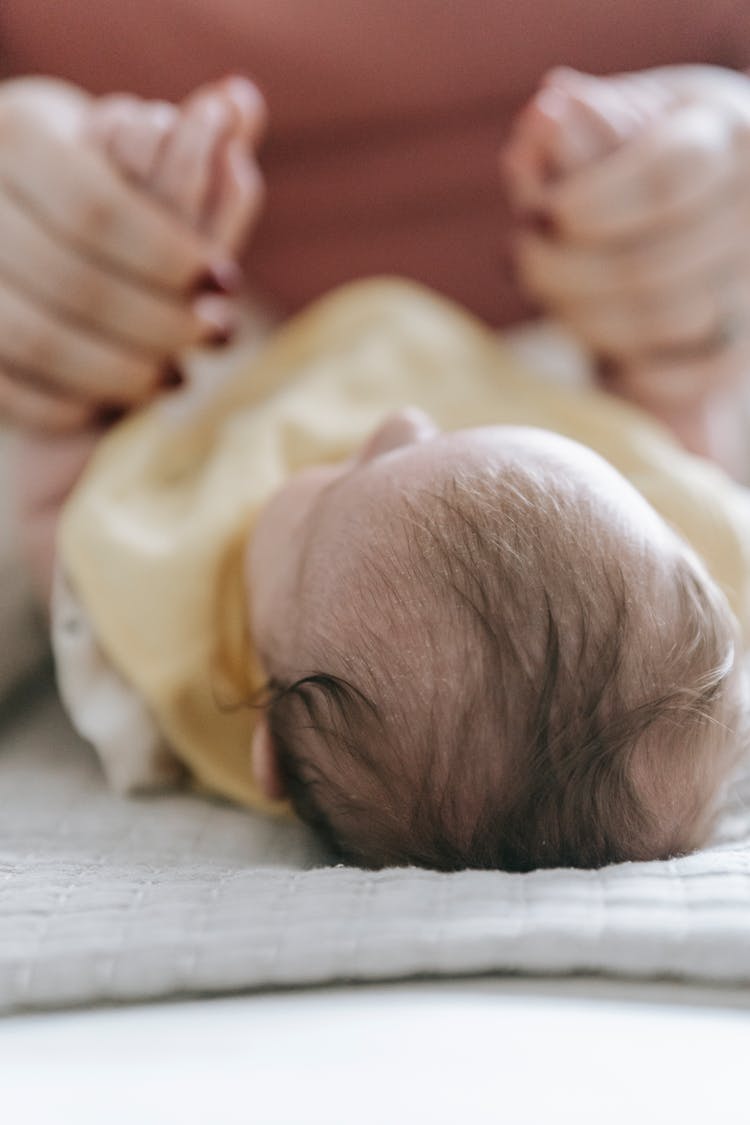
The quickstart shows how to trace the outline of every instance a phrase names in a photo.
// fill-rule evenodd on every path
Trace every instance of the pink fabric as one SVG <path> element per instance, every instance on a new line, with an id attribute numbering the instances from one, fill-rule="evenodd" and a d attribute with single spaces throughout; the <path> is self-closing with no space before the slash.
<path id="1" fill-rule="evenodd" d="M 2 0 L 0 7 L 0 61 L 5 75 L 38 72 L 64 76 L 98 92 L 125 89 L 149 96 L 178 98 L 201 82 L 233 70 L 254 76 L 268 99 L 273 125 L 262 156 L 269 187 L 268 210 L 248 255 L 248 267 L 261 289 L 291 312 L 329 287 L 352 278 L 386 271 L 416 278 L 467 304 L 493 324 L 516 319 L 523 307 L 504 268 L 509 226 L 497 180 L 496 155 L 512 117 L 548 67 L 562 63 L 599 73 L 698 60 L 739 67 L 750 65 L 750 5 L 744 0 L 437 0 L 142 0 Z"/>

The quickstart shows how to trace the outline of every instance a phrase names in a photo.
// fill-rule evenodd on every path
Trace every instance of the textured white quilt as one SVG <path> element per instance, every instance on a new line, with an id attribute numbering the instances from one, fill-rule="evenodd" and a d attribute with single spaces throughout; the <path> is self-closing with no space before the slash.
<path id="1" fill-rule="evenodd" d="M 517 875 L 477 872 L 448 875 L 408 869 L 371 873 L 319 865 L 324 859 L 301 827 L 273 822 L 220 804 L 183 796 L 136 801 L 117 798 L 104 788 L 97 763 L 68 729 L 49 685 L 42 685 L 0 727 L 0 1010 L 322 982 L 489 972 L 561 973 L 587 971 L 644 977 L 663 976 L 750 983 L 750 776 L 736 787 L 715 848 L 671 863 L 624 865 L 597 872 L 556 871 Z"/>

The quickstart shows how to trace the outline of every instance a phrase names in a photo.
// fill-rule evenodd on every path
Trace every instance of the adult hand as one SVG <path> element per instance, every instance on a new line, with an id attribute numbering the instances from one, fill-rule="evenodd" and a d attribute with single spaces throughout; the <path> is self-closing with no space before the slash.
<path id="1" fill-rule="evenodd" d="M 92 102 L 75 88 L 49 80 L 29 79 L 0 85 L 0 417 L 41 432 L 58 432 L 82 426 L 104 408 L 133 406 L 149 398 L 162 382 L 168 357 L 180 349 L 223 336 L 232 313 L 222 297 L 196 295 L 202 283 L 220 287 L 236 270 L 216 239 L 200 234 L 127 181 L 85 135 Z"/>
<path id="2" fill-rule="evenodd" d="M 199 87 L 178 106 L 162 102 L 148 102 L 129 95 L 116 95 L 98 99 L 90 118 L 89 135 L 127 177 L 232 257 L 240 252 L 264 202 L 264 186 L 255 155 L 266 127 L 266 108 L 261 94 L 251 81 L 235 74 Z"/>
<path id="3" fill-rule="evenodd" d="M 719 106 L 693 105 L 677 108 L 620 149 L 547 189 L 542 207 L 549 233 L 529 231 L 518 239 L 518 265 L 523 282 L 532 293 L 567 319 L 595 349 L 621 356 L 699 345 L 718 337 L 750 311 L 750 131 L 732 112 Z"/>

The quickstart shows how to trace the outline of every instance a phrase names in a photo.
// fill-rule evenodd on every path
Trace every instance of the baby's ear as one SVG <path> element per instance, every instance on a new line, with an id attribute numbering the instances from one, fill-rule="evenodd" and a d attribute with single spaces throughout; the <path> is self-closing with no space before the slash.
<path id="1" fill-rule="evenodd" d="M 279 772 L 278 765 L 278 758 L 266 717 L 262 715 L 259 719 L 253 734 L 251 752 L 253 778 L 264 796 L 272 800 L 279 800 L 286 797 L 286 788 Z"/>

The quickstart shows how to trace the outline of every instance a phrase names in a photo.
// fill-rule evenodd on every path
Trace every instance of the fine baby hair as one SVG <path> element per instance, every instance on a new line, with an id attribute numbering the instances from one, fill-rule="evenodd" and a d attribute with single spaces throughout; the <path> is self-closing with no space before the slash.
<path id="1" fill-rule="evenodd" d="M 448 870 L 470 867 L 519 871 L 565 865 L 596 867 L 618 861 L 663 858 L 690 850 L 704 839 L 720 785 L 735 757 L 743 698 L 735 659 L 736 627 L 727 603 L 698 560 L 679 542 L 664 557 L 617 541 L 595 492 L 570 486 L 517 460 L 501 474 L 456 480 L 405 511 L 386 551 L 380 543 L 353 561 L 343 599 L 367 589 L 347 635 L 346 653 L 330 651 L 324 636 L 318 638 L 318 664 L 293 682 L 272 682 L 267 716 L 281 777 L 299 815 L 316 829 L 341 858 L 366 866 L 414 864 Z M 410 674 L 412 652 L 421 652 L 426 674 Z"/>

